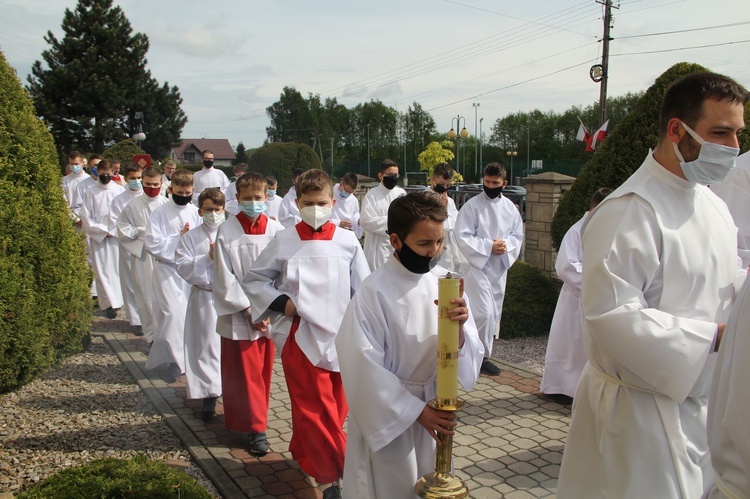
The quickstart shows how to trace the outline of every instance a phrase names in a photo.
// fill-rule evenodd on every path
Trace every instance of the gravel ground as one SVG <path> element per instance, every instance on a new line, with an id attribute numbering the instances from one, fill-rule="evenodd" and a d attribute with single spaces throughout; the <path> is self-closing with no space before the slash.
<path id="1" fill-rule="evenodd" d="M 0 492 L 16 493 L 65 468 L 82 464 L 102 457 L 129 458 L 141 452 L 151 459 L 189 463 L 189 454 L 145 397 L 128 373 L 101 337 L 93 337 L 91 346 L 84 352 L 68 359 L 60 366 L 50 370 L 31 383 L 14 392 L 0 396 Z M 210 482 L 196 465 L 191 463 L 185 471 L 198 480 L 218 497 Z"/>
<path id="2" fill-rule="evenodd" d="M 547 344 L 547 336 L 541 337 L 524 338 L 506 339 L 495 339 L 493 347 L 493 357 L 509 362 L 541 375 L 544 370 L 544 362 Z"/>

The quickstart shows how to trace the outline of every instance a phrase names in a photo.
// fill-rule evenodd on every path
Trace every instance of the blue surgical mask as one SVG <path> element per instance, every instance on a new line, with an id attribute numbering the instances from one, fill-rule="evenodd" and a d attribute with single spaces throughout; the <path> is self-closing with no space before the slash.
<path id="1" fill-rule="evenodd" d="M 75 165 L 71 165 L 71 171 L 73 174 L 77 174 L 81 173 L 82 169 L 83 169 L 82 165 L 74 164 Z"/>
<path id="2" fill-rule="evenodd" d="M 351 193 L 350 193 L 345 190 L 340 188 L 339 191 L 343 199 L 350 197 L 348 196 L 351 196 Z"/>
<path id="3" fill-rule="evenodd" d="M 141 179 L 132 179 L 127 181 L 130 190 L 135 191 L 141 190 L 141 187 L 142 183 Z"/>
<path id="4" fill-rule="evenodd" d="M 91 171 L 91 175 L 95 177 L 98 177 L 98 169 L 96 166 L 92 166 L 90 170 Z"/>
<path id="5" fill-rule="evenodd" d="M 685 129 L 701 146 L 698 158 L 690 162 L 686 162 L 676 143 L 672 143 L 683 172 L 687 180 L 703 185 L 709 185 L 722 182 L 735 166 L 737 157 L 740 149 L 706 141 L 686 124 L 682 123 Z"/>
<path id="6" fill-rule="evenodd" d="M 266 210 L 266 203 L 263 201 L 240 201 L 239 206 L 240 210 L 246 215 L 251 218 L 254 218 L 258 216 Z"/>
<path id="7" fill-rule="evenodd" d="M 267 193 L 269 197 L 274 197 L 276 194 L 277 190 L 273 189 L 267 189 Z"/>

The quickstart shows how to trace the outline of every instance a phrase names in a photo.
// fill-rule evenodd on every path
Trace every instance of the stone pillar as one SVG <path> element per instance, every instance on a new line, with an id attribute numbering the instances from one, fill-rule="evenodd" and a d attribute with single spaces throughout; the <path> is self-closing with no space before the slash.
<path id="1" fill-rule="evenodd" d="M 553 217 L 563 193 L 569 189 L 576 178 L 553 172 L 548 172 L 525 178 L 527 192 L 526 207 L 525 236 L 525 258 L 526 262 L 537 267 L 551 277 L 554 273 L 556 254 L 552 244 L 551 227 Z"/>

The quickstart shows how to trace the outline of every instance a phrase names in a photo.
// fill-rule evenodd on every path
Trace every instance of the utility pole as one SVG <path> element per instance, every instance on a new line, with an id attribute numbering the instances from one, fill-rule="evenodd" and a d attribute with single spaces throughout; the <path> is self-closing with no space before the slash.
<path id="1" fill-rule="evenodd" d="M 334 173 L 334 139 L 333 137 L 329 140 L 331 140 L 331 175 L 335 174 Z"/>
<path id="2" fill-rule="evenodd" d="M 609 42 L 613 39 L 609 36 L 612 25 L 612 0 L 597 0 L 598 4 L 604 5 L 605 9 L 604 18 L 604 29 L 602 53 L 600 91 L 600 100 L 599 127 L 603 124 L 606 119 L 606 102 L 607 92 L 608 70 L 609 46 Z"/>
<path id="3" fill-rule="evenodd" d="M 481 103 L 471 103 L 475 110 L 475 138 L 479 137 L 478 131 L 477 120 L 478 109 Z M 478 166 L 478 154 L 477 156 L 478 148 L 478 140 L 475 140 L 474 163 L 474 173 L 476 177 Z"/>

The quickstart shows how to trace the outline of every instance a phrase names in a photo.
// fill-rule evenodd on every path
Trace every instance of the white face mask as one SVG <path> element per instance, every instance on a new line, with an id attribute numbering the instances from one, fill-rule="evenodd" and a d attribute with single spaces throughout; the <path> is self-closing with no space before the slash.
<path id="1" fill-rule="evenodd" d="M 203 214 L 203 219 L 204 223 L 208 228 L 213 229 L 218 228 L 226 219 L 226 215 L 224 211 L 219 212 L 207 212 Z"/>
<path id="2" fill-rule="evenodd" d="M 300 209 L 300 214 L 303 221 L 314 229 L 316 230 L 330 220 L 331 212 L 332 212 L 331 207 L 325 206 L 309 206 Z"/>
<path id="3" fill-rule="evenodd" d="M 698 158 L 690 162 L 686 162 L 676 143 L 672 143 L 683 172 L 687 180 L 703 185 L 709 185 L 722 182 L 735 166 L 735 161 L 740 149 L 706 141 L 686 124 L 682 123 L 685 129 L 701 146 Z"/>

